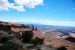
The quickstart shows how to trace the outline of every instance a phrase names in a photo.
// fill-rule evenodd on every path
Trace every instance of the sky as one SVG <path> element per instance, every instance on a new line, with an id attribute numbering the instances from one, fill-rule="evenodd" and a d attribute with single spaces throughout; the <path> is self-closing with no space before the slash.
<path id="1" fill-rule="evenodd" d="M 0 21 L 13 22 L 27 22 L 31 23 L 29 22 L 34 23 L 38 23 L 47 25 L 51 25 L 64 26 L 71 26 L 75 27 L 75 0 L 0 0 Z"/>

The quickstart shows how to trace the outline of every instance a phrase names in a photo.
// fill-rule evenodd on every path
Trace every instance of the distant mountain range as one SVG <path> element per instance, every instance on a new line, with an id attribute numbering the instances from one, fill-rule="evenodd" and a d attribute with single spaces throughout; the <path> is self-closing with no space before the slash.
<path id="1" fill-rule="evenodd" d="M 33 25 L 33 26 L 38 28 L 38 30 L 55 30 L 61 32 L 65 34 L 68 34 L 70 32 L 75 32 L 75 27 L 63 26 L 59 26 L 49 25 L 45 25 L 37 23 L 30 23 L 22 22 L 18 22 L 18 24 L 24 24 L 29 26 Z"/>

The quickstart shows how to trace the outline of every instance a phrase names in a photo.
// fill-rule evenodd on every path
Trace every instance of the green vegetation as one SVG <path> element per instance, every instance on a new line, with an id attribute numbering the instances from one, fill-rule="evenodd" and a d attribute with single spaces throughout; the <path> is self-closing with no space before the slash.
<path id="1" fill-rule="evenodd" d="M 2 37 L 0 41 L 2 43 L 4 43 L 8 41 L 9 40 L 8 37 Z"/>
<path id="2" fill-rule="evenodd" d="M 24 43 L 28 43 L 32 40 L 33 34 L 33 32 L 31 31 L 26 31 L 22 33 L 22 40 Z"/>
<path id="3" fill-rule="evenodd" d="M 37 46 L 39 43 L 39 45 L 43 44 L 44 39 L 42 39 L 37 37 L 33 40 L 32 44 L 33 42 L 34 46 Z"/>

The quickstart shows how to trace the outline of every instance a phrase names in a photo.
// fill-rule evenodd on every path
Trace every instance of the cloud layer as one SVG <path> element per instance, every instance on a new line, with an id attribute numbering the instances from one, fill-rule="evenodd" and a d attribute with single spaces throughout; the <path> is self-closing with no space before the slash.
<path id="1" fill-rule="evenodd" d="M 11 3 L 7 0 L 0 0 L 0 10 L 10 11 L 8 10 L 10 9 L 14 9 L 18 11 L 25 11 L 26 6 L 27 7 L 30 8 L 34 8 L 39 5 L 43 5 L 44 3 L 43 4 L 44 0 L 14 0 L 14 3 Z"/>

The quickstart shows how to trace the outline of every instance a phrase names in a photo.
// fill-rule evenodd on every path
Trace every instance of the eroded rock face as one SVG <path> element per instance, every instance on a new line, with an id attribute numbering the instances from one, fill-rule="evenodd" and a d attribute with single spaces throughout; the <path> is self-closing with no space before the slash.
<path id="1" fill-rule="evenodd" d="M 9 31 L 11 30 L 11 26 L 9 25 L 0 24 L 0 30 Z"/>
<path id="2" fill-rule="evenodd" d="M 16 28 L 21 28 L 24 27 L 20 24 L 12 24 L 11 27 Z"/>

